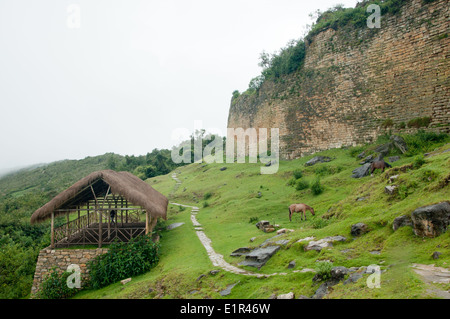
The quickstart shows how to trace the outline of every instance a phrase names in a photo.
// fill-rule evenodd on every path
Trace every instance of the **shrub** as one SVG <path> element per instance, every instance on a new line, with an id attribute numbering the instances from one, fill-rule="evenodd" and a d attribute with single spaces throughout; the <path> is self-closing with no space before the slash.
<path id="1" fill-rule="evenodd" d="M 203 199 L 206 200 L 207 200 L 212 197 L 213 194 L 210 192 L 208 192 L 204 194 Z"/>
<path id="2" fill-rule="evenodd" d="M 89 277 L 89 284 L 94 289 L 98 289 L 126 278 L 144 273 L 148 271 L 158 263 L 159 259 L 159 243 L 154 243 L 149 235 L 144 235 L 131 239 L 128 243 L 116 242 L 110 245 L 108 252 L 95 258 L 95 259 L 88 263 Z"/>
<path id="3" fill-rule="evenodd" d="M 427 132 L 423 130 L 419 130 L 416 134 L 408 135 L 404 136 L 405 142 L 407 143 L 408 149 L 407 156 L 411 156 L 430 151 L 449 141 L 449 135 L 444 133 L 438 134 L 434 132 Z"/>
<path id="4" fill-rule="evenodd" d="M 320 181 L 319 177 L 317 177 L 311 186 L 311 188 L 313 195 L 318 195 L 322 193 L 323 192 L 323 188 Z"/>
<path id="5" fill-rule="evenodd" d="M 301 179 L 297 180 L 297 181 L 295 185 L 296 190 L 299 190 L 297 191 L 303 190 L 309 188 L 309 183 L 307 181 Z"/>
<path id="6" fill-rule="evenodd" d="M 431 117 L 421 117 L 413 119 L 412 118 L 409 122 L 408 120 L 407 126 L 410 128 L 415 127 L 413 128 L 428 127 L 431 122 Z"/>
<path id="7" fill-rule="evenodd" d="M 331 278 L 331 269 L 333 268 L 333 264 L 331 262 L 327 261 L 318 261 L 316 267 L 315 266 L 316 273 L 316 277 L 317 279 L 325 281 Z"/>
<path id="8" fill-rule="evenodd" d="M 68 272 L 59 273 L 55 266 L 49 273 L 42 283 L 38 292 L 36 296 L 40 299 L 65 299 L 70 297 L 76 294 L 78 290 L 74 288 L 69 288 L 67 284 L 67 278 L 72 274 Z"/>
<path id="9" fill-rule="evenodd" d="M 327 226 L 328 225 L 328 221 L 318 217 L 316 218 L 314 218 L 311 223 L 313 228 L 316 229 L 320 229 Z"/>
<path id="10" fill-rule="evenodd" d="M 301 170 L 294 170 L 293 173 L 293 175 L 295 179 L 299 179 L 303 177 L 303 171 Z"/>
<path id="11" fill-rule="evenodd" d="M 387 119 L 382 123 L 381 127 L 384 128 L 392 127 L 394 124 L 393 125 L 393 120 L 391 119 Z"/>
<path id="12" fill-rule="evenodd" d="M 426 163 L 425 159 L 423 155 L 420 155 L 416 156 L 413 162 L 413 168 L 416 169 L 420 168 L 422 165 Z"/>
<path id="13" fill-rule="evenodd" d="M 202 207 L 205 208 L 209 207 L 209 203 L 207 201 L 203 202 L 203 203 Z"/>

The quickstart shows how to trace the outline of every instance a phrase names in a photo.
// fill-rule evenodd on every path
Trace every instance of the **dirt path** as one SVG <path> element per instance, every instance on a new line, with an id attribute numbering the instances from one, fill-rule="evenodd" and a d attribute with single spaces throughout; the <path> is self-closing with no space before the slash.
<path id="1" fill-rule="evenodd" d="M 219 267 L 226 271 L 242 275 L 259 277 L 269 277 L 277 275 L 287 275 L 287 273 L 259 274 L 250 272 L 232 265 L 225 261 L 224 257 L 220 254 L 215 251 L 212 246 L 212 241 L 208 238 L 204 232 L 201 224 L 197 221 L 196 216 L 199 212 L 199 208 L 195 206 L 186 205 L 178 203 L 171 202 L 170 204 L 187 208 L 191 208 L 191 220 L 194 227 L 195 227 L 196 233 L 200 241 L 206 250 L 210 260 L 214 266 Z M 176 186 L 177 188 L 180 186 L 181 182 L 177 177 L 176 173 L 173 173 L 172 178 L 177 182 Z M 309 269 L 302 270 L 295 270 L 292 272 L 297 272 L 314 271 Z"/>
<path id="2" fill-rule="evenodd" d="M 447 284 L 450 283 L 450 270 L 440 267 L 436 267 L 432 265 L 414 264 L 412 266 L 415 273 L 419 274 L 422 279 L 427 285 L 429 287 L 427 290 L 428 293 L 435 297 L 446 299 L 450 299 L 450 292 L 440 289 L 432 284 L 441 283 Z"/>

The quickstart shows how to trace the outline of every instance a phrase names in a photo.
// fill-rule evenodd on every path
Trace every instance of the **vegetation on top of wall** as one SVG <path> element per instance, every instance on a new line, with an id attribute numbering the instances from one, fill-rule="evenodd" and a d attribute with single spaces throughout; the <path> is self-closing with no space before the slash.
<path id="1" fill-rule="evenodd" d="M 373 12 L 367 12 L 368 5 L 375 4 L 380 6 L 382 16 L 387 14 L 394 15 L 398 14 L 407 1 L 405 0 L 367 0 L 359 3 L 353 8 L 344 8 L 343 5 L 337 5 L 323 12 L 316 11 L 317 18 L 304 39 L 290 40 L 285 47 L 274 53 L 268 53 L 264 51 L 260 54 L 260 59 L 259 66 L 263 68 L 261 74 L 250 81 L 248 90 L 241 94 L 237 91 L 233 92 L 232 104 L 241 95 L 246 93 L 251 95 L 259 89 L 266 80 L 271 80 L 275 81 L 279 80 L 282 76 L 290 74 L 300 69 L 304 62 L 306 51 L 306 44 L 312 42 L 313 37 L 322 32 L 330 28 L 336 30 L 344 27 L 361 28 L 366 27 L 367 19 Z M 434 0 L 423 0 L 424 5 L 436 1 Z"/>

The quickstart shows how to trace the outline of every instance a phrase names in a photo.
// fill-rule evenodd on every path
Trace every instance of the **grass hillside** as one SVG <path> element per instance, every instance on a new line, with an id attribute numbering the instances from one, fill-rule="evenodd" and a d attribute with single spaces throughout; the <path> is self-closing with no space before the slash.
<path id="1" fill-rule="evenodd" d="M 407 140 L 411 151 L 392 164 L 392 169 L 359 179 L 351 178 L 352 172 L 362 161 L 355 156 L 364 150 L 369 153 L 375 149 L 376 145 L 345 149 L 333 149 L 292 161 L 281 161 L 278 173 L 273 175 L 260 175 L 260 164 L 193 164 L 178 168 L 174 171 L 181 183 L 177 188 L 171 174 L 150 178 L 147 182 L 175 202 L 199 207 L 200 211 L 196 217 L 216 252 L 223 255 L 227 262 L 236 266 L 244 257 L 231 257 L 230 253 L 239 247 L 256 247 L 277 233 L 263 233 L 254 226 L 258 220 L 267 220 L 280 227 L 295 230 L 276 238 L 291 240 L 260 269 L 244 267 L 248 271 L 261 274 L 279 273 L 266 279 L 234 274 L 213 266 L 193 227 L 189 209 L 169 204 L 168 221 L 159 224 L 161 236 L 161 258 L 159 264 L 150 272 L 135 278 L 125 286 L 119 283 L 94 291 L 82 291 L 76 298 L 268 298 L 273 294 L 294 292 L 295 296 L 312 296 L 319 285 L 313 285 L 314 272 L 294 272 L 306 268 L 318 269 L 319 261 L 330 261 L 334 266 L 357 267 L 375 264 L 382 267 L 381 289 L 369 289 L 366 284 L 366 277 L 348 285 L 341 283 L 331 288 L 327 298 L 421 298 L 432 297 L 428 292 L 429 288 L 410 267 L 414 263 L 432 264 L 447 268 L 450 262 L 450 236 L 448 232 L 436 238 L 420 238 L 415 236 L 411 227 L 403 227 L 394 232 L 391 225 L 395 217 L 408 214 L 419 207 L 449 200 L 450 148 L 447 139 L 436 144 L 431 141 L 419 145 L 413 138 Z M 336 235 L 345 236 L 348 240 L 321 251 L 304 251 L 304 244 L 296 241 L 313 235 L 317 239 Z M 294 215 L 291 223 L 288 217 L 288 206 L 293 203 L 306 203 L 314 208 L 316 213 L 314 217 L 308 212 L 308 221 L 301 221 L 299 213 Z M 383 191 L 393 173 L 400 175 L 396 183 L 399 187 L 398 195 L 389 195 Z M 350 233 L 351 226 L 360 222 L 367 224 L 370 232 L 354 238 Z M 305 167 L 305 163 L 314 156 L 331 156 L 332 161 Z M 314 196 L 311 185 L 320 177 L 321 193 Z M 218 293 L 229 285 L 237 283 L 230 295 L 223 297 Z M 168 231 L 164 227 L 175 222 L 185 222 L 181 227 Z M 431 256 L 435 250 L 443 254 L 434 261 Z M 294 260 L 297 266 L 289 270 L 287 265 Z M 436 285 L 438 289 L 448 290 L 450 286 Z M 309 184 L 305 190 L 297 184 Z M 422 152 L 432 152 L 423 158 Z M 214 274 L 209 273 L 215 269 L 220 271 Z M 402 171 L 398 169 L 413 164 Z"/>

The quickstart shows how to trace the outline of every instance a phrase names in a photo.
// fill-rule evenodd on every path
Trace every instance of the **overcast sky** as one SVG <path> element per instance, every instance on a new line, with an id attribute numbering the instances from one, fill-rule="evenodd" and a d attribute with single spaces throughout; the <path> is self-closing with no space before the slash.
<path id="1" fill-rule="evenodd" d="M 325 10 L 339 3 L 347 7 L 355 7 L 357 0 L 321 0 L 311 1 L 289 0 L 161 0 L 155 1 L 123 0 L 119 1 L 107 0 L 0 0 L 0 169 L 67 159 L 77 159 L 112 152 L 124 155 L 143 155 L 155 148 L 170 148 L 177 142 L 172 140 L 172 132 L 178 128 L 194 129 L 194 121 L 202 121 L 204 128 L 217 128 L 225 135 L 231 94 L 235 90 L 245 91 L 251 78 L 261 74 L 258 65 L 259 55 L 262 51 L 273 52 L 281 48 L 291 39 L 299 39 L 311 19 L 307 16 L 318 9 Z"/>

